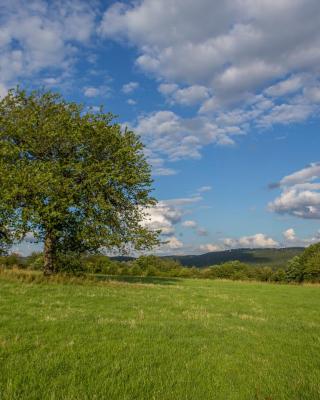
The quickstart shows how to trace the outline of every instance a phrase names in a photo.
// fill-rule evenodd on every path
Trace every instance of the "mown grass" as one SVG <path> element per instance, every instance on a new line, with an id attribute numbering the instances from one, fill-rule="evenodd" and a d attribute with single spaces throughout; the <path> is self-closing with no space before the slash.
<path id="1" fill-rule="evenodd" d="M 0 399 L 118 399 L 149 399 L 181 400 L 186 399 L 266 399 L 307 399 L 320 399 L 320 287 L 295 286 L 221 281 L 148 278 L 116 280 L 99 284 L 74 281 L 70 284 L 48 282 L 40 279 L 30 283 L 17 281 L 14 276 L 0 275 Z"/>

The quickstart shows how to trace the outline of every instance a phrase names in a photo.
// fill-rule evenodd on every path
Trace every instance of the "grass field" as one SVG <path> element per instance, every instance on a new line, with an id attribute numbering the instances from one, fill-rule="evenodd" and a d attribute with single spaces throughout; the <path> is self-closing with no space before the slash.
<path id="1" fill-rule="evenodd" d="M 137 278 L 128 282 L 114 281 L 104 285 L 50 284 L 23 283 L 0 278 L 0 399 L 72 399 L 143 400 L 222 399 L 255 399 L 275 400 L 286 399 L 320 400 L 320 287 L 279 285 L 220 281 Z"/>

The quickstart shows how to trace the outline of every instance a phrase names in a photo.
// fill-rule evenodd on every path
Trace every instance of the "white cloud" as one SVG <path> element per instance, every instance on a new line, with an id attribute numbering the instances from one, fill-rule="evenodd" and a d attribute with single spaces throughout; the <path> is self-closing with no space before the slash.
<path id="1" fill-rule="evenodd" d="M 281 214 L 289 214 L 298 217 L 308 219 L 320 219 L 320 185 L 313 185 L 309 184 L 311 185 L 308 190 L 298 185 L 284 189 L 280 196 L 273 201 L 269 205 L 269 210 Z"/>
<path id="2" fill-rule="evenodd" d="M 128 104 L 134 106 L 132 105 L 136 105 L 137 102 L 133 99 L 128 99 L 127 102 Z"/>
<path id="3" fill-rule="evenodd" d="M 296 239 L 296 234 L 294 229 L 292 228 L 291 228 L 287 229 L 287 230 L 283 232 L 283 235 L 286 241 L 295 241 Z"/>
<path id="4" fill-rule="evenodd" d="M 163 83 L 159 85 L 158 89 L 160 93 L 167 96 L 172 94 L 178 90 L 179 88 L 179 86 L 175 84 L 173 84 Z"/>
<path id="5" fill-rule="evenodd" d="M 123 85 L 122 88 L 122 92 L 126 94 L 130 94 L 134 92 L 139 87 L 139 83 L 137 82 L 130 82 L 128 83 Z"/>
<path id="6" fill-rule="evenodd" d="M 314 113 L 314 107 L 310 104 L 283 104 L 279 105 L 276 105 L 269 113 L 265 115 L 258 121 L 258 126 L 269 127 L 275 124 L 290 124 L 304 121 Z"/>
<path id="7" fill-rule="evenodd" d="M 156 159 L 161 159 L 165 158 L 170 161 L 174 161 L 184 159 L 196 159 L 201 157 L 201 150 L 206 144 L 215 143 L 221 145 L 229 145 L 234 143 L 233 137 L 243 133 L 240 127 L 232 126 L 221 127 L 205 116 L 200 116 L 193 118 L 182 118 L 171 111 L 159 111 L 148 115 L 140 116 L 132 129 L 139 134 L 140 134 L 148 149 Z"/>
<path id="8" fill-rule="evenodd" d="M 87 97 L 92 98 L 90 97 L 95 97 L 99 96 L 100 92 L 101 91 L 97 88 L 93 87 L 89 87 L 84 89 L 84 95 Z"/>
<path id="9" fill-rule="evenodd" d="M 106 9 L 99 30 L 102 36 L 134 45 L 137 49 L 136 65 L 160 81 L 158 89 L 166 98 L 170 105 L 177 104 L 186 106 L 199 105 L 198 116 L 183 118 L 169 110 L 151 113 L 139 117 L 136 127 L 143 134 L 148 130 L 155 153 L 172 161 L 184 158 L 200 158 L 202 147 L 211 143 L 227 145 L 234 143 L 233 135 L 246 133 L 252 130 L 268 128 L 276 124 L 288 124 L 299 123 L 319 114 L 317 105 L 320 101 L 320 33 L 319 26 L 320 4 L 318 0 L 273 1 L 267 0 L 256 2 L 252 0 L 200 0 L 196 2 L 189 0 L 143 0 L 129 4 L 119 2 Z"/>
<path id="10" fill-rule="evenodd" d="M 147 227 L 153 230 L 161 230 L 163 235 L 172 235 L 175 231 L 175 225 L 180 222 L 183 214 L 182 210 L 176 207 L 168 205 L 165 201 L 161 201 L 154 207 L 148 209 L 145 224 Z"/>
<path id="11" fill-rule="evenodd" d="M 307 99 L 313 103 L 320 103 L 320 86 L 316 86 L 312 87 L 306 87 L 304 90 L 304 94 Z"/>
<path id="12" fill-rule="evenodd" d="M 197 189 L 197 192 L 201 193 L 211 191 L 212 189 L 212 187 L 208 185 L 207 186 L 203 186 Z"/>
<path id="13" fill-rule="evenodd" d="M 273 187 L 280 187 L 282 191 L 279 197 L 278 197 L 268 205 L 269 210 L 281 214 L 288 214 L 297 217 L 307 219 L 320 219 L 320 163 L 312 163 L 307 167 L 283 178 L 278 184 L 273 185 Z"/>
<path id="14" fill-rule="evenodd" d="M 265 234 L 259 233 L 252 236 L 244 236 L 236 239 L 232 238 L 227 238 L 223 240 L 223 243 L 226 248 L 259 248 L 278 247 L 279 243 L 270 237 L 266 236 Z"/>
<path id="15" fill-rule="evenodd" d="M 276 80 L 281 80 L 293 72 L 309 71 L 313 74 L 317 74 L 320 57 L 319 45 L 320 41 L 319 23 L 320 3 L 316 0 L 301 0 L 276 2 L 267 0 L 256 2 L 252 0 L 228 0 L 224 1 L 200 0 L 196 2 L 189 0 L 142 0 L 133 4 L 117 3 L 108 8 L 104 15 L 99 32 L 106 37 L 127 40 L 138 47 L 140 55 L 137 59 L 137 65 L 144 70 L 161 78 L 190 85 L 202 85 L 215 90 L 218 97 L 235 97 L 267 87 Z M 274 95 L 287 93 L 299 87 L 299 81 L 288 81 L 272 88 L 269 92 Z"/>
<path id="16" fill-rule="evenodd" d="M 279 243 L 272 238 L 262 233 L 260 233 L 250 236 L 245 236 L 238 238 L 228 238 L 220 239 L 221 243 L 209 243 L 200 245 L 199 248 L 200 251 L 209 252 L 223 251 L 225 250 L 243 248 L 270 248 L 279 247 Z"/>
<path id="17" fill-rule="evenodd" d="M 94 31 L 95 20 L 95 13 L 91 7 L 82 1 L 50 2 L 44 2 L 37 0 L 30 2 L 24 2 L 20 0 L 1 3 L 2 8 L 0 18 L 1 28 L 0 41 L 1 45 L 0 54 L 1 85 L 12 86 L 21 78 L 34 78 L 36 74 L 44 70 L 55 72 L 69 70 L 77 56 L 77 45 L 82 44 L 87 44 Z"/>
<path id="18" fill-rule="evenodd" d="M 298 91 L 302 86 L 302 81 L 301 77 L 298 76 L 294 76 L 286 80 L 280 82 L 270 87 L 265 90 L 265 93 L 269 96 L 277 97 L 282 96 Z"/>
<path id="19" fill-rule="evenodd" d="M 196 221 L 191 220 L 187 220 L 183 222 L 182 225 L 183 227 L 188 228 L 196 228 L 197 226 L 197 225 Z"/>
<path id="20" fill-rule="evenodd" d="M 283 236 L 285 240 L 285 245 L 294 246 L 298 246 L 305 247 L 310 245 L 316 243 L 320 242 L 320 232 L 319 230 L 312 235 L 308 237 L 304 238 L 298 237 L 294 229 L 290 228 L 283 232 Z"/>
<path id="21" fill-rule="evenodd" d="M 179 172 L 178 171 L 171 168 L 163 168 L 159 167 L 161 168 L 155 168 L 153 171 L 153 175 L 156 176 L 170 176 L 175 175 Z"/>
<path id="22" fill-rule="evenodd" d="M 175 237 L 173 235 L 172 238 L 171 236 L 165 246 L 166 247 L 171 250 L 174 249 L 179 249 L 183 247 L 183 243 Z"/>
<path id="23" fill-rule="evenodd" d="M 212 252 L 223 251 L 224 249 L 224 247 L 218 244 L 212 244 L 208 243 L 210 244 L 203 244 L 199 246 L 199 249 L 204 252 Z"/>
<path id="24" fill-rule="evenodd" d="M 198 104 L 209 98 L 209 92 L 207 88 L 203 86 L 197 85 L 190 86 L 185 88 L 179 89 L 177 85 L 173 84 L 161 84 L 158 89 L 163 94 L 167 97 L 168 101 L 172 104 L 177 104 L 189 106 Z"/>
<path id="25" fill-rule="evenodd" d="M 170 236 L 174 234 L 176 225 L 181 222 L 183 216 L 186 212 L 185 207 L 191 206 L 196 203 L 201 201 L 203 197 L 197 196 L 191 196 L 193 197 L 179 198 L 159 201 L 156 206 L 148 208 L 145 212 L 146 212 L 146 217 L 144 223 L 144 225 L 153 230 L 161 230 L 163 235 Z"/>
<path id="26" fill-rule="evenodd" d="M 281 179 L 280 184 L 280 186 L 289 186 L 293 185 L 307 182 L 312 181 L 318 178 L 320 178 L 320 163 L 311 163 L 310 165 Z"/>
<path id="27" fill-rule="evenodd" d="M 182 227 L 189 229 L 188 228 L 193 230 L 198 236 L 207 236 L 208 233 L 207 230 L 199 226 L 197 222 L 193 220 L 186 220 L 182 224 L 181 223 Z"/>
<path id="28" fill-rule="evenodd" d="M 60 84 L 61 80 L 59 78 L 53 77 L 43 78 L 43 83 L 47 86 L 55 86 L 59 84 Z"/>

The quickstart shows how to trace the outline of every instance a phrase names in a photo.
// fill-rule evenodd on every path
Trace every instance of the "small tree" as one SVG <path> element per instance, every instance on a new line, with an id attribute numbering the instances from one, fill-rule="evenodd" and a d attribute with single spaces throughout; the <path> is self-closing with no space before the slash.
<path id="1" fill-rule="evenodd" d="M 144 249 L 149 248 L 158 243 L 158 232 L 148 231 L 142 224 L 145 208 L 155 204 L 155 200 L 150 196 L 152 182 L 149 167 L 144 156 L 142 143 L 132 131 L 126 130 L 122 133 L 120 125 L 112 123 L 114 116 L 109 113 L 86 111 L 83 106 L 72 102 L 66 102 L 60 95 L 49 92 L 39 91 L 28 92 L 18 89 L 10 91 L 0 102 L 0 224 L 13 235 L 15 240 L 22 240 L 28 232 L 32 232 L 36 239 L 44 242 L 44 274 L 54 273 L 57 255 L 71 251 L 76 253 L 97 251 L 103 248 L 116 248 L 124 251 L 129 248 Z"/>

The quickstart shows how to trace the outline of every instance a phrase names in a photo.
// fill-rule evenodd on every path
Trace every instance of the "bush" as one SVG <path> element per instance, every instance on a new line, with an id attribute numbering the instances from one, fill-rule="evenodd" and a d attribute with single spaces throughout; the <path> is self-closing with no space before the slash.
<path id="1" fill-rule="evenodd" d="M 0 257 L 0 264 L 8 268 L 18 267 L 22 268 L 24 265 L 22 257 L 18 254 L 16 253 L 12 253 L 9 255 Z"/>
<path id="2" fill-rule="evenodd" d="M 276 282 L 285 282 L 286 280 L 286 274 L 284 270 L 284 269 L 279 268 L 281 269 L 277 269 L 279 270 L 274 271 L 271 277 L 271 281 Z"/>
<path id="3" fill-rule="evenodd" d="M 57 254 L 56 263 L 56 272 L 61 273 L 73 274 L 77 275 L 81 274 L 85 272 L 85 267 L 83 258 L 79 257 L 80 256 L 76 253 L 72 252 L 67 252 L 69 253 L 61 253 Z"/>

